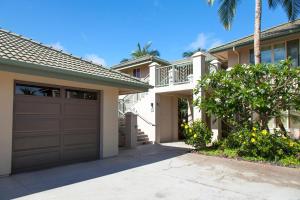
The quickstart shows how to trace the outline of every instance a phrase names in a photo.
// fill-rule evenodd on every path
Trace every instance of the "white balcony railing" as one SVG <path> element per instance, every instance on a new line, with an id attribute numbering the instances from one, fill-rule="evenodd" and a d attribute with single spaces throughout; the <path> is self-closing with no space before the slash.
<path id="1" fill-rule="evenodd" d="M 193 72 L 193 64 L 191 63 L 181 63 L 183 64 L 179 64 L 166 66 L 157 67 L 155 70 L 155 86 L 158 87 L 162 87 L 172 85 L 184 84 L 192 82 Z"/>

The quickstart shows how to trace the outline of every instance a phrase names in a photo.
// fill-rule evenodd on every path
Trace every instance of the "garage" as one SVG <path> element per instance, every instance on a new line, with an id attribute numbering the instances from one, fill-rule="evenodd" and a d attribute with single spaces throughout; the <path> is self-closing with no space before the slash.
<path id="1" fill-rule="evenodd" d="M 23 82 L 15 82 L 14 103 L 13 130 L 12 173 L 45 168 L 49 167 L 78 162 L 99 159 L 100 145 L 100 115 L 100 92 L 75 88 L 67 88 L 60 86 Z"/>
<path id="2" fill-rule="evenodd" d="M 62 165 L 112 157 L 119 155 L 118 99 L 118 95 L 122 95 L 148 91 L 151 86 L 147 83 L 122 73 L 66 52 L 60 51 L 36 41 L 11 32 L 0 29 L 0 161 L 0 176 L 7 176 L 13 173 L 36 170 Z"/>

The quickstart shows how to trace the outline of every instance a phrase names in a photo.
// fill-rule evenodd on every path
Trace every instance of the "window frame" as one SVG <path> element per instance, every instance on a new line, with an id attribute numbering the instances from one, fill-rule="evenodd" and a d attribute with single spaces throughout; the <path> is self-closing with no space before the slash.
<path id="1" fill-rule="evenodd" d="M 271 63 L 275 64 L 274 46 L 277 45 L 284 44 L 285 50 L 285 59 L 287 59 L 288 55 L 287 57 L 288 52 L 287 47 L 287 43 L 295 40 L 298 40 L 298 65 L 300 65 L 300 38 L 295 38 L 291 39 L 282 41 L 278 41 L 270 44 L 266 44 L 261 46 L 261 50 L 264 47 L 271 46 Z M 254 48 L 250 48 L 248 52 L 249 54 L 248 59 L 249 59 L 248 61 L 250 64 L 254 64 L 255 57 L 254 54 Z M 252 63 L 251 56 L 251 52 L 253 52 L 253 61 Z"/>
<path id="2" fill-rule="evenodd" d="M 141 78 L 141 68 L 134 68 L 133 71 L 133 75 L 135 78 Z M 140 77 L 136 76 L 138 70 L 139 74 L 139 76 Z"/>
<path id="3" fill-rule="evenodd" d="M 62 97 L 63 93 L 63 91 L 61 87 L 56 85 L 49 85 L 41 83 L 26 82 L 22 81 L 15 81 L 14 84 L 14 95 L 17 96 L 26 96 L 30 97 L 45 98 L 53 98 L 57 99 Z M 19 94 L 17 93 L 17 89 L 18 85 L 22 86 L 26 86 L 36 88 L 45 88 L 54 89 L 59 91 L 59 95 L 57 96 L 49 96 L 37 95 L 33 95 Z"/>

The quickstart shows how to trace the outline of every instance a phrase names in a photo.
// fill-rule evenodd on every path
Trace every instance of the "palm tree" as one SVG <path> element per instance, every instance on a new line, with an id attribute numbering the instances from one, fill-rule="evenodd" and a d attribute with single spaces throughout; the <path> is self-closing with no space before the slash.
<path id="1" fill-rule="evenodd" d="M 151 42 L 147 42 L 149 43 L 145 44 L 143 48 L 141 46 L 139 42 L 137 45 L 137 49 L 132 52 L 131 55 L 134 59 L 135 58 L 141 57 L 147 55 L 158 56 L 159 58 L 160 54 L 158 50 L 151 50 L 150 48 L 152 44 Z"/>
<path id="2" fill-rule="evenodd" d="M 129 59 L 128 58 L 124 58 L 119 62 L 122 63 L 129 61 Z"/>
<path id="3" fill-rule="evenodd" d="M 221 5 L 220 6 L 218 11 L 220 19 L 225 28 L 225 29 L 229 30 L 233 21 L 233 19 L 236 13 L 236 8 L 238 3 L 240 3 L 240 0 L 219 0 Z M 261 33 L 261 24 L 262 4 L 262 0 L 255 0 L 255 15 L 254 38 L 254 46 L 255 64 L 256 64 L 260 63 L 261 59 L 261 49 L 260 45 Z M 281 5 L 285 11 L 289 20 L 290 21 L 291 21 L 295 20 L 300 12 L 300 1 L 298 0 L 268 0 L 268 5 L 270 9 L 274 9 L 279 5 Z M 215 0 L 208 0 L 208 5 L 213 5 L 213 4 Z"/>
<path id="4" fill-rule="evenodd" d="M 182 57 L 186 58 L 190 57 L 195 53 L 201 51 L 202 52 L 206 52 L 206 49 L 199 48 L 193 51 L 189 51 L 183 52 Z"/>

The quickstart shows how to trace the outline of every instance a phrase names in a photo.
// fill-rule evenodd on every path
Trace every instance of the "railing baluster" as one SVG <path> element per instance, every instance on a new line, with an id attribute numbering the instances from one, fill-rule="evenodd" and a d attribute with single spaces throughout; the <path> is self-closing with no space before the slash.
<path id="1" fill-rule="evenodd" d="M 184 63 L 182 64 L 181 64 L 166 66 L 156 68 L 156 74 L 155 72 L 156 77 L 156 81 L 155 85 L 158 87 L 168 86 L 169 84 L 169 72 L 172 68 L 173 84 L 184 84 L 189 83 L 190 80 L 189 77 L 192 73 L 193 75 L 193 68 L 192 63 Z"/>

